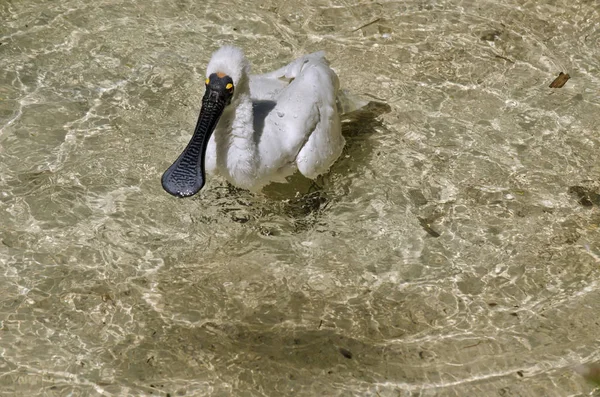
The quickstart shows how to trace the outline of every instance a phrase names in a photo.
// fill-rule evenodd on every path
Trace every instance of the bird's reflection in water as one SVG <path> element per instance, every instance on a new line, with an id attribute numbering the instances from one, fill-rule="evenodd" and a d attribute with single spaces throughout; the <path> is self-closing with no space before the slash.
<path id="1" fill-rule="evenodd" d="M 364 141 L 372 134 L 385 132 L 385 125 L 380 116 L 390 111 L 390 106 L 384 103 L 371 101 L 359 109 L 342 116 L 342 131 L 347 142 L 342 157 L 332 166 L 331 171 L 312 180 L 303 176 L 298 172 L 287 178 L 288 183 L 273 183 L 265 187 L 261 193 L 254 194 L 224 182 L 226 186 L 214 187 L 220 199 L 220 213 L 228 216 L 232 221 L 258 228 L 262 235 L 274 236 L 278 234 L 277 230 L 261 227 L 262 220 L 277 217 L 283 217 L 291 223 L 294 233 L 302 232 L 315 226 L 319 221 L 319 215 L 347 193 L 350 183 L 343 175 L 354 174 L 371 156 L 373 148 Z"/>

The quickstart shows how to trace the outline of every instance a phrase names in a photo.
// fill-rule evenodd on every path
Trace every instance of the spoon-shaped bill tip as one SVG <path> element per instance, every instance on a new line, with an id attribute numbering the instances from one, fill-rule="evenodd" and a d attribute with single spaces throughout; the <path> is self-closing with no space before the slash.
<path id="1" fill-rule="evenodd" d="M 165 172 L 162 177 L 162 185 L 165 191 L 174 196 L 179 197 L 189 197 L 199 192 L 205 184 L 205 156 L 209 140 L 227 103 L 219 93 L 209 89 L 208 88 L 203 99 L 202 107 L 194 133 L 187 146 L 178 158 Z"/>
<path id="2" fill-rule="evenodd" d="M 163 174 L 161 181 L 163 189 L 171 195 L 182 198 L 193 196 L 201 190 L 205 183 L 204 173 L 196 167 L 182 166 L 178 160 Z"/>

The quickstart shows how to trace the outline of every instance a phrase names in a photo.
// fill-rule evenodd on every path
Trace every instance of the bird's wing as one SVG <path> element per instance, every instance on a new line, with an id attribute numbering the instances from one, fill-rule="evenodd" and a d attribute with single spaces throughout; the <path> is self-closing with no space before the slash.
<path id="1" fill-rule="evenodd" d="M 263 74 L 250 76 L 250 87 L 251 97 L 256 100 L 274 100 L 284 88 L 288 86 L 293 79 L 300 75 L 305 64 L 318 62 L 328 66 L 328 63 L 322 50 L 311 54 L 305 55 L 293 61 L 289 64 L 272 72 Z"/>
<path id="2" fill-rule="evenodd" d="M 337 125 L 334 121 L 334 134 L 339 133 L 339 118 L 337 114 L 335 99 L 339 83 L 336 75 L 330 68 L 321 51 L 298 59 L 276 72 L 272 72 L 272 76 L 282 75 L 292 81 L 280 91 L 276 98 L 274 108 L 265 116 L 263 129 L 258 140 L 259 144 L 259 152 L 263 163 L 273 167 L 283 167 L 291 163 L 295 163 L 299 153 L 310 140 L 315 141 L 311 136 L 315 131 L 321 131 L 322 139 L 318 139 L 319 143 L 326 145 L 327 136 L 333 120 L 337 120 Z M 320 148 L 315 147 L 315 156 L 304 156 L 303 162 L 321 162 L 329 159 L 321 159 Z M 297 167 L 302 171 L 302 165 L 298 162 Z"/>

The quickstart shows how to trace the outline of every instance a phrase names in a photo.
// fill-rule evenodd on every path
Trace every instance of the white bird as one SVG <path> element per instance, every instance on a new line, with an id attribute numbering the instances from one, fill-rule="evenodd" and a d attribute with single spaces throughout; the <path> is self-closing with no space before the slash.
<path id="1" fill-rule="evenodd" d="M 330 167 L 341 154 L 345 141 L 341 133 L 341 125 L 336 102 L 339 86 L 338 77 L 330 67 L 322 51 L 306 55 L 271 73 L 250 76 L 250 64 L 240 49 L 225 45 L 213 54 L 207 68 L 206 89 L 194 134 L 184 151 L 162 176 L 162 187 L 173 196 L 186 197 L 194 195 L 205 185 L 205 173 L 222 176 L 235 186 L 252 191 L 258 191 L 271 182 L 285 182 L 286 178 L 298 170 L 311 180 L 328 171 Z"/>

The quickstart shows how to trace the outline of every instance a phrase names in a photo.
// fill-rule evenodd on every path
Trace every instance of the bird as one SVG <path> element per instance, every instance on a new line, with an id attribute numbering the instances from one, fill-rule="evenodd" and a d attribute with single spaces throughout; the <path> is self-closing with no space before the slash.
<path id="1" fill-rule="evenodd" d="M 228 45 L 220 48 L 213 53 L 206 70 L 205 91 L 200 112 L 193 135 L 183 151 L 176 160 L 164 173 L 161 180 L 164 190 L 175 197 L 192 197 L 204 187 L 207 175 L 223 177 L 233 186 L 256 193 L 272 182 L 285 183 L 287 177 L 298 171 L 307 178 L 314 179 L 327 172 L 341 154 L 345 143 L 341 130 L 340 112 L 335 100 L 339 90 L 339 80 L 322 51 L 304 55 L 275 71 L 257 75 L 250 75 L 250 63 L 240 48 Z"/>

